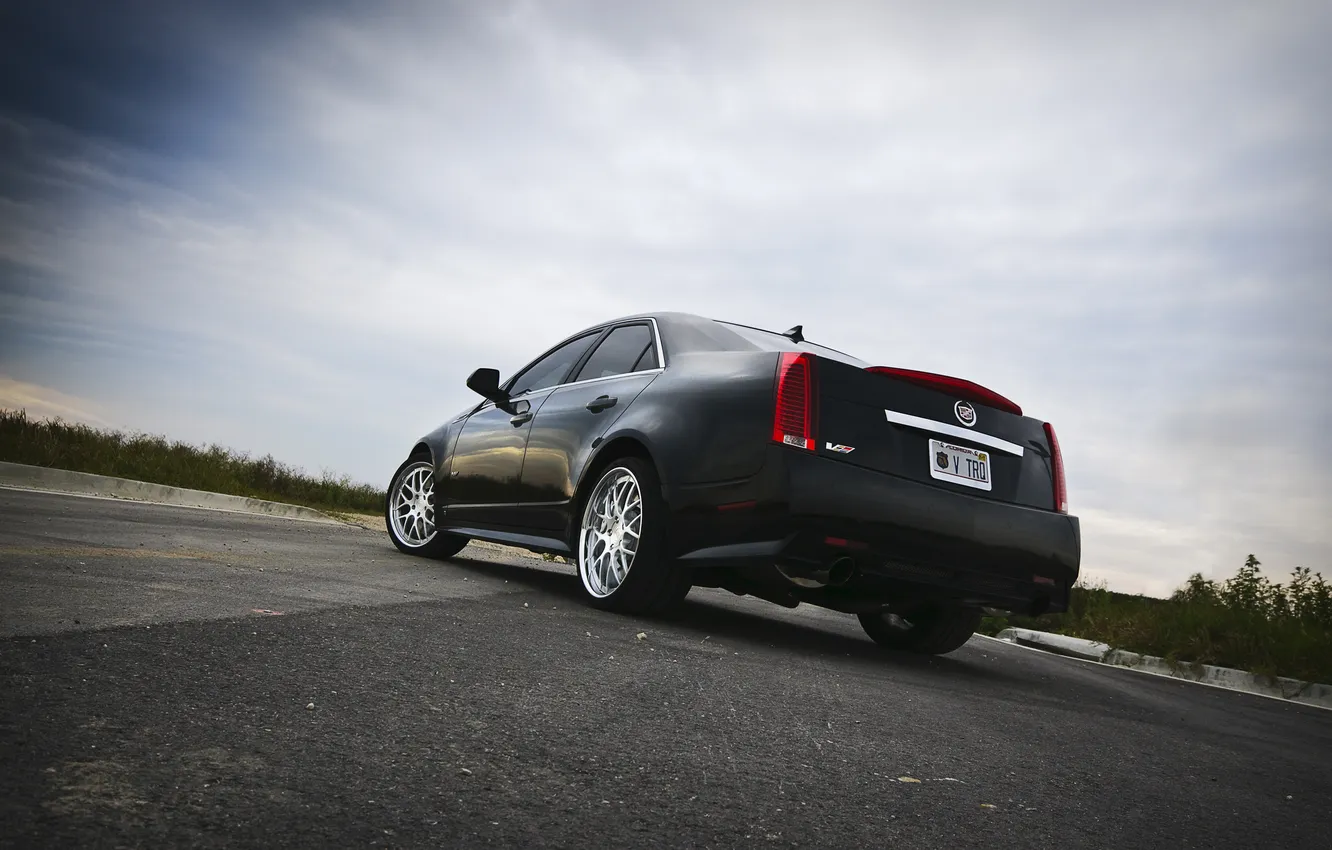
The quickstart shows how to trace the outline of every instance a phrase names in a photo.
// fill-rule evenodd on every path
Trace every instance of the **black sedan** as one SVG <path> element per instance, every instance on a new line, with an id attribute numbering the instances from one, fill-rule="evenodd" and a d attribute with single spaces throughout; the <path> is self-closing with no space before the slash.
<path id="1" fill-rule="evenodd" d="M 385 510 L 393 544 L 407 553 L 449 558 L 474 538 L 560 555 L 576 564 L 587 601 L 598 607 L 633 613 L 660 613 L 679 603 L 693 586 L 719 587 L 793 607 L 803 602 L 857 615 L 868 634 L 883 646 L 929 653 L 951 652 L 971 637 L 985 607 L 1029 614 L 1065 610 L 1080 564 L 1080 524 L 1068 514 L 1063 466 L 1055 430 L 1002 396 L 973 382 L 925 372 L 876 366 L 805 340 L 799 325 L 782 334 L 686 314 L 664 313 L 616 320 L 580 332 L 555 346 L 503 383 L 496 369 L 478 369 L 466 383 L 485 400 L 419 440 L 392 479 Z"/>

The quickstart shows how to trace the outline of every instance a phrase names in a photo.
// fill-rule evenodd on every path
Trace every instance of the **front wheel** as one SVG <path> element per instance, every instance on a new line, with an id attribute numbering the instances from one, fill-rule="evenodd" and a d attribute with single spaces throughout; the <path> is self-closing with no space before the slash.
<path id="1" fill-rule="evenodd" d="M 584 500 L 577 542 L 577 567 L 585 597 L 595 607 L 627 613 L 661 613 L 677 605 L 690 590 L 688 571 L 666 553 L 667 512 L 657 472 L 649 462 L 636 456 L 614 460 L 599 476 Z"/>
<path id="2" fill-rule="evenodd" d="M 468 542 L 467 538 L 438 531 L 435 525 L 435 512 L 433 498 L 434 473 L 433 466 L 428 456 L 418 454 L 409 458 L 394 475 L 386 500 L 386 524 L 391 540 L 400 551 L 410 554 L 436 558 L 448 558 L 458 553 Z"/>
<path id="3" fill-rule="evenodd" d="M 861 614 L 859 620 L 866 633 L 879 645 L 888 649 L 903 650 L 927 654 L 944 654 L 960 648 L 974 633 L 980 624 L 982 613 L 979 609 L 933 604 L 920 606 L 904 615 L 883 613 Z"/>

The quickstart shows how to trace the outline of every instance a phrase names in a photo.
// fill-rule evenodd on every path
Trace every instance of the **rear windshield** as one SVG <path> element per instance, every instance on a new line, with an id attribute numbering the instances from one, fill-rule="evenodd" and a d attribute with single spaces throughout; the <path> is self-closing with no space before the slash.
<path id="1" fill-rule="evenodd" d="M 845 353 L 806 341 L 797 343 L 779 333 L 726 322 L 717 321 L 713 323 L 722 332 L 744 341 L 749 349 L 779 351 L 807 351 L 829 359 L 845 363 L 860 368 L 866 368 L 869 364 Z"/>

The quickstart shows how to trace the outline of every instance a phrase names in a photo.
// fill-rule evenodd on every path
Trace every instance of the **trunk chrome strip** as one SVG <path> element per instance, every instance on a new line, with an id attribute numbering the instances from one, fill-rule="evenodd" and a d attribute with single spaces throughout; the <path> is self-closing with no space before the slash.
<path id="1" fill-rule="evenodd" d="M 889 422 L 923 430 L 947 435 L 983 445 L 1021 457 L 1024 455 L 1024 447 L 991 435 L 943 422 L 885 409 L 886 418 Z"/>

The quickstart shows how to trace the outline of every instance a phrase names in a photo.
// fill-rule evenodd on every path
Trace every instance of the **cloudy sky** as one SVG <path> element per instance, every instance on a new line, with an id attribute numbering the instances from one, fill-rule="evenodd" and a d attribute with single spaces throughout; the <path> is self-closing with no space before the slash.
<path id="1" fill-rule="evenodd" d="M 576 328 L 628 312 L 675 309 L 779 328 L 802 322 L 811 338 L 875 362 L 961 375 L 998 389 L 1059 429 L 1085 542 L 1084 572 L 1121 590 L 1167 593 L 1191 572 L 1227 576 L 1253 551 L 1277 574 L 1301 564 L 1332 572 L 1332 52 L 1332 6 L 1325 2 L 1145 3 L 470 2 L 310 3 L 33 0 L 0 11 L 0 405 L 233 447 L 382 484 L 418 436 L 470 403 L 464 377 L 481 364 L 508 372 Z"/>

